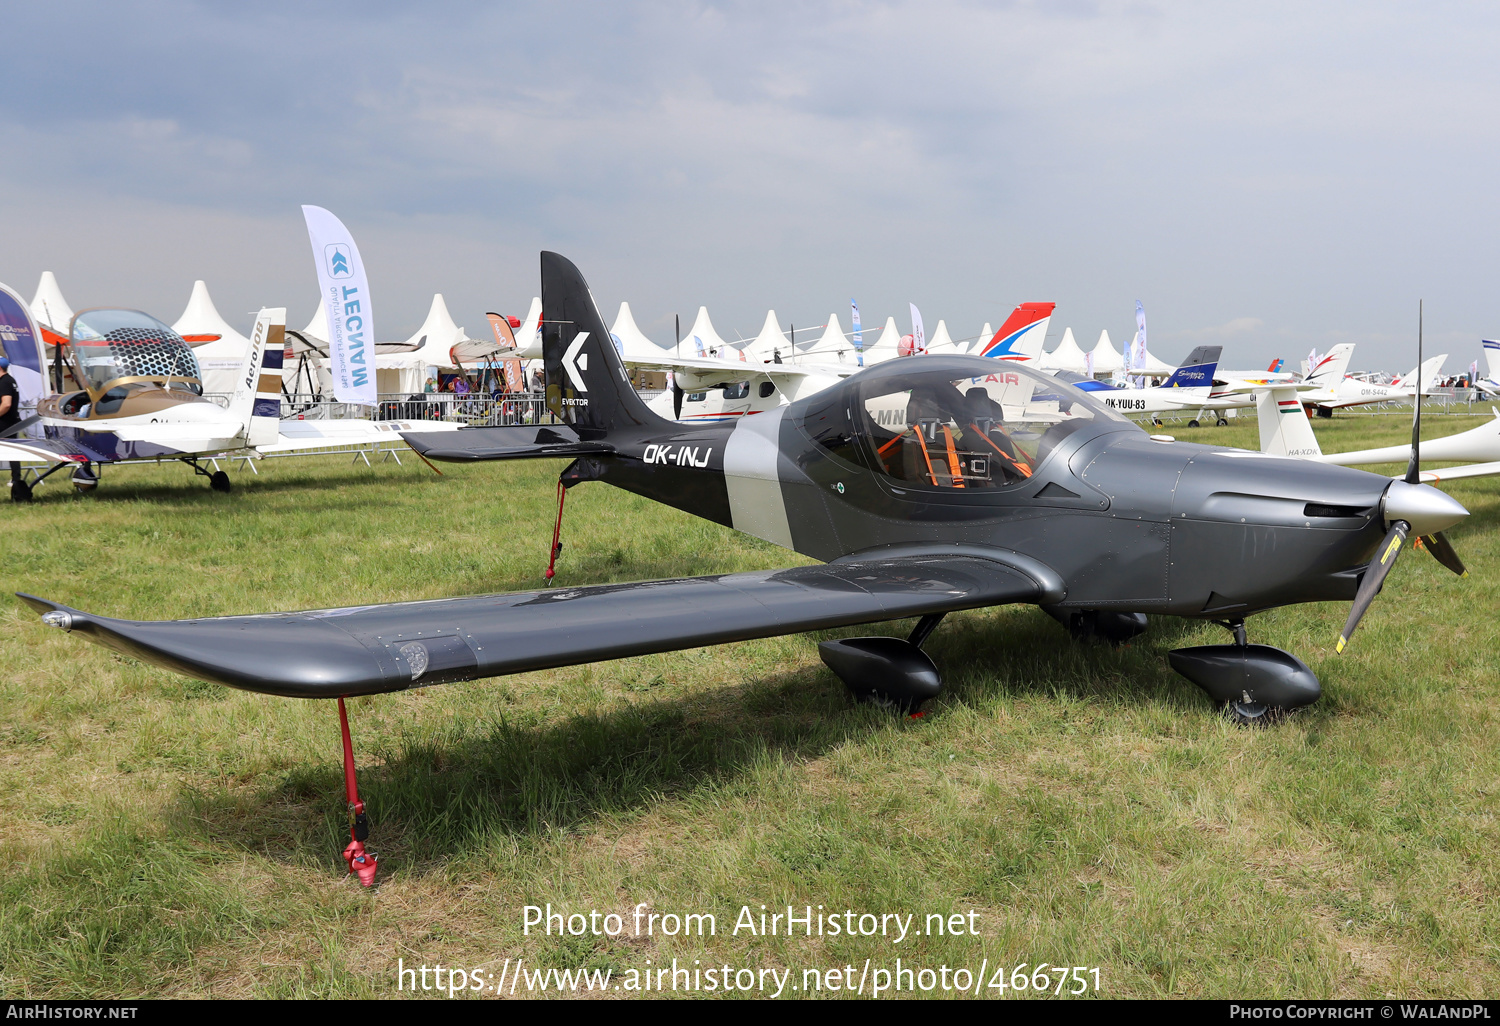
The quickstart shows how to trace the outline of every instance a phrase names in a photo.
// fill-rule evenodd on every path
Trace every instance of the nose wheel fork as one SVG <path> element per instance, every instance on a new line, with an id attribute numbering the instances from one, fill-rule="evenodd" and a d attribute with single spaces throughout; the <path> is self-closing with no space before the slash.
<path id="1" fill-rule="evenodd" d="M 231 490 L 231 484 L 227 473 L 219 469 L 214 462 L 214 470 L 207 469 L 199 463 L 197 459 L 189 457 L 180 461 L 191 467 L 197 475 L 207 477 L 209 481 L 210 488 L 215 491 L 228 494 Z"/>

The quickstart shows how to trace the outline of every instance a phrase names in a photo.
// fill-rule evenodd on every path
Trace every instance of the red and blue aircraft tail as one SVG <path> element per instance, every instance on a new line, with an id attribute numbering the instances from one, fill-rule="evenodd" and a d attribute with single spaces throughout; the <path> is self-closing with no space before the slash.
<path id="1" fill-rule="evenodd" d="M 1001 327 L 979 352 L 979 355 L 1000 359 L 1027 361 L 1036 359 L 1040 357 L 1050 317 L 1055 308 L 1056 303 L 1023 303 L 1017 306 Z"/>

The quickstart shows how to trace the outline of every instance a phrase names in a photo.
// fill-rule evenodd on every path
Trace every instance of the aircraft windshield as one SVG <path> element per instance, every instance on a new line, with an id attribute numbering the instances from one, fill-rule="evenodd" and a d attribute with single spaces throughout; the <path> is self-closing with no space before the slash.
<path id="1" fill-rule="evenodd" d="M 955 376 L 952 365 L 921 373 L 886 376 L 866 383 L 852 405 L 855 432 L 865 444 L 866 460 L 891 477 L 913 486 L 946 489 L 997 488 L 1027 480 L 1059 440 L 1085 424 L 1121 418 L 1052 377 L 1002 365 L 989 372 L 979 366 L 977 376 Z"/>
<path id="2" fill-rule="evenodd" d="M 152 381 L 165 386 L 201 394 L 201 375 L 195 355 L 180 335 L 158 320 L 138 311 L 115 309 L 96 309 L 80 313 L 74 320 L 70 335 L 70 348 L 79 379 L 91 393 L 102 393 L 113 383 L 123 379 Z"/>

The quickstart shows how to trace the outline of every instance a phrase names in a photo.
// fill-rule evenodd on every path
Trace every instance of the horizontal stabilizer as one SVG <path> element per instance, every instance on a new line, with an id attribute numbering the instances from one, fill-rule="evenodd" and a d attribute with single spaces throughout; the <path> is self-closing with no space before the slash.
<path id="1" fill-rule="evenodd" d="M 1063 597 L 1061 580 L 1023 560 L 1016 566 L 976 556 L 935 555 L 902 557 L 713 576 L 301 612 L 165 621 L 128 621 L 95 616 L 28 595 L 18 596 L 51 626 L 83 634 L 98 644 L 198 679 L 268 694 L 314 698 L 368 694 L 711 645 L 1016 602 L 1059 602 Z"/>
<path id="2" fill-rule="evenodd" d="M 402 436 L 409 446 L 427 459 L 453 462 L 537 458 L 570 458 L 584 455 L 613 453 L 613 446 L 605 442 L 580 440 L 576 432 L 568 425 L 525 425 L 463 429 L 455 432 L 403 431 Z"/>

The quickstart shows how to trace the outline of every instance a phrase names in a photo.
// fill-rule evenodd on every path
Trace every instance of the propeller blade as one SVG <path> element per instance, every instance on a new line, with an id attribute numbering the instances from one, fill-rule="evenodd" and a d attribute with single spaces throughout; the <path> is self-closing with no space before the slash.
<path id="1" fill-rule="evenodd" d="M 1419 333 L 1418 360 L 1414 398 L 1414 412 L 1411 451 L 1407 470 L 1404 481 L 1409 484 L 1420 483 L 1419 453 L 1422 388 L 1421 366 L 1423 353 L 1423 303 L 1419 298 Z"/>
<path id="2" fill-rule="evenodd" d="M 1468 571 L 1452 544 L 1443 531 L 1434 534 L 1421 536 L 1422 546 L 1442 565 L 1460 577 L 1468 577 Z"/>
<path id="3" fill-rule="evenodd" d="M 0 433 L 0 439 L 8 438 L 16 436 L 30 426 L 40 420 L 40 415 L 34 414 L 11 426 L 11 427 Z"/>
<path id="4" fill-rule="evenodd" d="M 1350 613 L 1336 646 L 1336 653 L 1342 653 L 1350 637 L 1380 590 L 1384 580 L 1395 563 L 1408 533 L 1409 525 L 1404 521 L 1395 521 L 1390 528 L 1362 578 Z"/>

